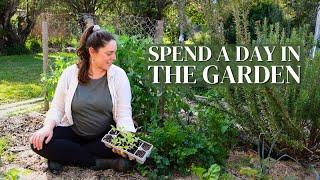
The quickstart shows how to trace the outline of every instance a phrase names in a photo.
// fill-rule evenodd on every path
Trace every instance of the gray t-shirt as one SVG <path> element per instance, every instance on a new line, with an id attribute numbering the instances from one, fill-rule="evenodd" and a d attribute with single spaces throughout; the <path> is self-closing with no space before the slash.
<path id="1" fill-rule="evenodd" d="M 71 105 L 72 116 L 74 123 L 71 127 L 74 132 L 79 135 L 88 138 L 95 137 L 100 135 L 104 132 L 111 128 L 111 124 L 116 125 L 113 119 L 112 110 L 113 105 L 108 85 L 108 81 L 106 75 L 98 79 L 90 79 L 89 83 L 84 85 L 78 84 L 77 88 L 74 95 Z"/>

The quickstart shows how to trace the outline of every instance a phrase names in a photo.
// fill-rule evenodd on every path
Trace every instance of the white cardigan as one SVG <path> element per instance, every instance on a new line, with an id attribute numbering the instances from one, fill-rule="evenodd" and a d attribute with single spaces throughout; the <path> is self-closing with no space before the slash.
<path id="1" fill-rule="evenodd" d="M 112 100 L 113 106 L 112 113 L 113 111 L 113 118 L 115 121 L 117 127 L 123 127 L 127 131 L 136 132 L 133 121 L 132 117 L 131 98 L 131 90 L 129 81 L 127 76 L 124 70 L 119 67 L 115 65 L 111 65 L 108 71 L 107 77 L 108 81 L 108 85 Z M 46 121 L 51 120 L 56 121 L 56 126 L 69 126 L 73 125 L 73 122 L 71 110 L 71 103 L 76 89 L 78 85 L 78 68 L 76 64 L 74 64 L 65 69 L 62 74 L 58 82 L 54 96 L 49 110 L 46 114 Z"/>

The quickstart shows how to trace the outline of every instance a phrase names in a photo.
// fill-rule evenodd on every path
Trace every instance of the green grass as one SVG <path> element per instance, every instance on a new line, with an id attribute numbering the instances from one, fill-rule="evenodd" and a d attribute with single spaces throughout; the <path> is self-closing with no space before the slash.
<path id="1" fill-rule="evenodd" d="M 43 90 L 41 85 L 42 61 L 42 54 L 37 54 L 35 55 L 20 55 L 4 56 L 0 56 L 0 105 L 2 104 L 15 102 L 43 96 Z M 55 53 L 49 55 L 49 61 L 51 61 L 59 56 L 75 56 L 70 53 Z"/>
<path id="2" fill-rule="evenodd" d="M 7 116 L 10 117 L 16 116 L 21 114 L 25 114 L 31 112 L 35 112 L 44 113 L 42 114 L 46 113 L 44 111 L 44 106 L 43 102 L 38 102 L 40 103 L 31 104 L 33 105 L 26 107 L 28 108 L 24 108 L 18 109 L 12 112 L 7 113 Z"/>
<path id="3" fill-rule="evenodd" d="M 42 72 L 42 56 L 38 54 L 39 55 L 24 55 L 2 56 L 0 58 L 0 104 L 18 101 L 38 97 L 40 97 L 42 93 L 42 89 L 40 81 L 40 75 Z"/>
<path id="4" fill-rule="evenodd" d="M 6 149 L 8 148 L 9 144 L 9 137 L 5 136 L 1 136 L 3 137 L 0 137 L 0 157 L 2 157 L 3 156 Z"/>

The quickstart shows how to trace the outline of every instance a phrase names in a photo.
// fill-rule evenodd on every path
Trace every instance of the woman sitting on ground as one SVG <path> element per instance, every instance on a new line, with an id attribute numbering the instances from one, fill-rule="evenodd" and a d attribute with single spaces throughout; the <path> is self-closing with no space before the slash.
<path id="1" fill-rule="evenodd" d="M 100 29 L 98 25 L 89 27 L 85 30 L 80 40 L 80 46 L 77 51 L 80 61 L 64 70 L 59 80 L 50 109 L 47 112 L 43 127 L 31 135 L 30 140 L 32 150 L 39 155 L 48 159 L 48 167 L 50 171 L 57 174 L 61 172 L 63 165 L 72 165 L 84 167 L 89 167 L 95 170 L 99 170 L 112 168 L 118 171 L 126 171 L 132 168 L 135 162 L 132 159 L 128 160 L 126 155 L 117 150 L 108 148 L 101 141 L 102 137 L 111 129 L 111 125 L 124 128 L 127 131 L 136 132 L 132 118 L 131 105 L 131 91 L 128 78 L 124 70 L 117 66 L 112 64 L 116 57 L 116 53 L 117 47 L 115 39 L 111 34 Z"/>

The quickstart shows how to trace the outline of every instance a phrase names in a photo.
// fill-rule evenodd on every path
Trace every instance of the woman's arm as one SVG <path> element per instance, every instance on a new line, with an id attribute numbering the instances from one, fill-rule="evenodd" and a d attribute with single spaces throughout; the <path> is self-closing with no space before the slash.
<path id="1" fill-rule="evenodd" d="M 64 71 L 61 76 L 58 82 L 50 109 L 49 110 L 46 114 L 46 117 L 44 122 L 44 126 L 31 135 L 29 140 L 35 149 L 40 150 L 42 149 L 44 139 L 46 144 L 50 141 L 53 135 L 53 130 L 55 126 L 57 126 L 64 114 L 64 106 L 66 87 L 67 82 L 66 77 L 66 72 Z"/>
<path id="2" fill-rule="evenodd" d="M 116 102 L 117 107 L 115 119 L 118 128 L 119 127 L 123 127 L 126 131 L 135 132 L 136 132 L 133 121 L 132 117 L 131 96 L 131 92 L 130 83 L 128 78 L 124 70 L 120 69 L 122 70 L 116 75 L 115 84 L 115 90 L 117 95 Z"/>

